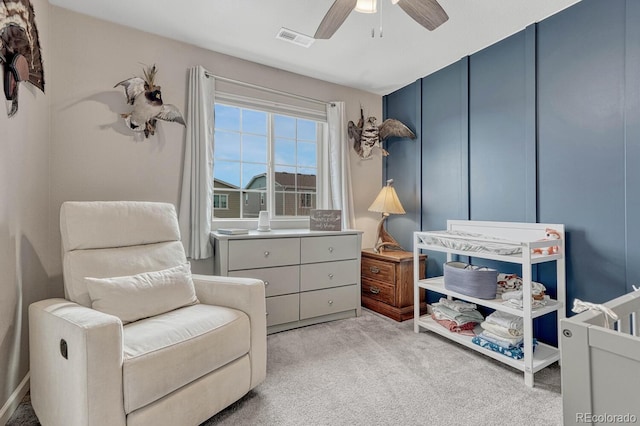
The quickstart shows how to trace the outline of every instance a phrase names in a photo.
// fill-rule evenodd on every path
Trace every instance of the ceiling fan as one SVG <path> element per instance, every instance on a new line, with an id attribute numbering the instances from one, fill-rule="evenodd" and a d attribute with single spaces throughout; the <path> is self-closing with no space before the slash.
<path id="1" fill-rule="evenodd" d="M 329 39 L 343 23 L 349 14 L 354 10 L 366 13 L 372 13 L 376 11 L 376 0 L 335 0 L 333 4 L 321 22 L 314 36 L 315 39 Z M 403 10 L 406 13 L 420 25 L 431 31 L 438 27 L 449 19 L 448 15 L 440 5 L 437 0 L 390 0 L 394 5 L 398 4 Z"/>

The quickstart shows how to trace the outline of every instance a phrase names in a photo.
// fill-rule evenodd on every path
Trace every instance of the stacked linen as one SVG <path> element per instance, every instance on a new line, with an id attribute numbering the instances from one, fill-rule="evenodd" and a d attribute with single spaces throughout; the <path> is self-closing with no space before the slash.
<path id="1" fill-rule="evenodd" d="M 466 335 L 475 336 L 473 329 L 484 320 L 482 315 L 477 309 L 477 305 L 459 300 L 452 300 L 444 298 L 440 298 L 439 302 L 432 304 L 432 318 L 441 325 L 450 331 Z"/>
<path id="2" fill-rule="evenodd" d="M 472 342 L 481 346 L 511 357 L 515 359 L 520 359 L 524 357 L 523 344 L 524 325 L 523 318 L 507 313 L 497 311 L 487 316 L 481 326 L 484 331 L 472 339 Z M 534 339 L 534 348 L 536 343 Z"/>
<path id="3" fill-rule="evenodd" d="M 509 274 L 499 273 L 497 280 L 497 295 L 502 298 L 504 304 L 511 307 L 522 309 L 523 307 L 523 282 L 522 278 L 515 274 Z M 550 297 L 546 295 L 546 289 L 544 285 L 540 283 L 531 281 L 532 291 L 532 307 L 533 309 L 545 306 Z"/>

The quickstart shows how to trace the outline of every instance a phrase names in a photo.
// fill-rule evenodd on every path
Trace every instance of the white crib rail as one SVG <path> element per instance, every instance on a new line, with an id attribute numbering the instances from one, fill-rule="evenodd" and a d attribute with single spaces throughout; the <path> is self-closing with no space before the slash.
<path id="1" fill-rule="evenodd" d="M 602 312 L 592 310 L 584 312 L 573 317 L 561 320 L 561 346 L 563 413 L 564 425 L 584 424 L 588 418 L 601 419 L 595 416 L 606 415 L 635 416 L 636 421 L 640 421 L 640 406 L 634 401 L 640 379 L 640 328 L 638 323 L 640 316 L 640 291 L 635 291 L 603 304 L 617 314 L 619 319 L 605 327 L 605 318 Z"/>

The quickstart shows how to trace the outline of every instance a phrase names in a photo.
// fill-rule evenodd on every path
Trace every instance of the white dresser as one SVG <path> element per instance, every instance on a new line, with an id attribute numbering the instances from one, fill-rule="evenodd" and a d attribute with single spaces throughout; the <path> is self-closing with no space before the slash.
<path id="1" fill-rule="evenodd" d="M 224 235 L 212 232 L 212 242 L 214 249 L 214 275 L 257 278 L 265 281 L 268 334 L 311 324 L 361 315 L 360 292 L 361 231 L 352 230 L 332 232 L 301 230 L 274 230 L 267 232 L 250 231 L 244 235 Z"/>

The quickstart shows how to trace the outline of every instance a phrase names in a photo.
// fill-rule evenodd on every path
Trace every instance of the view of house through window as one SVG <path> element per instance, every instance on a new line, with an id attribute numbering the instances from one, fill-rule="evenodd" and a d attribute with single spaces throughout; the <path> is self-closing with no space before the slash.
<path id="1" fill-rule="evenodd" d="M 216 103 L 215 108 L 214 162 L 213 173 L 214 185 L 213 218 L 257 218 L 260 210 L 269 210 L 272 217 L 308 216 L 317 203 L 318 150 L 320 142 L 320 123 L 312 120 Z"/>

